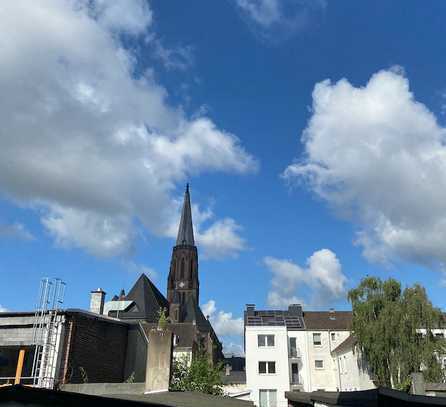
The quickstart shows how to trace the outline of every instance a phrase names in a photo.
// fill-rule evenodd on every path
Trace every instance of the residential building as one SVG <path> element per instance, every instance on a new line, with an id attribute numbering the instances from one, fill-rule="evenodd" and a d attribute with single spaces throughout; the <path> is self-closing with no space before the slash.
<path id="1" fill-rule="evenodd" d="M 336 391 L 338 386 L 336 359 L 331 354 L 332 350 L 350 336 L 352 315 L 349 311 L 303 311 L 302 306 L 295 304 L 289 306 L 288 310 L 256 310 L 254 305 L 247 305 L 244 317 L 245 327 L 245 343 L 247 386 L 251 391 L 251 399 L 259 407 L 284 407 L 288 405 L 285 396 L 285 391 L 301 391 L 310 392 L 319 390 Z"/>
<path id="2" fill-rule="evenodd" d="M 376 387 L 372 379 L 366 359 L 363 356 L 360 350 L 356 339 L 353 335 L 349 335 L 343 342 L 332 351 L 332 355 L 335 361 L 337 373 L 337 385 L 338 391 L 355 391 L 372 389 Z"/>

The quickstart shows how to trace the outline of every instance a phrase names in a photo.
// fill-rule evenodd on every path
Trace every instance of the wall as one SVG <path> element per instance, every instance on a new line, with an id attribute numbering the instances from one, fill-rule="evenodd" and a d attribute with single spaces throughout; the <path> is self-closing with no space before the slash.
<path id="1" fill-rule="evenodd" d="M 338 373 L 336 360 L 331 356 L 331 351 L 348 337 L 350 333 L 349 331 L 341 331 L 315 330 L 313 331 L 306 331 L 308 350 L 308 355 L 310 379 L 310 387 L 308 391 L 315 391 L 319 390 L 332 391 L 337 391 L 338 382 L 337 377 Z M 321 333 L 321 345 L 319 346 L 313 344 L 313 333 Z M 315 360 L 324 360 L 324 367 L 321 369 L 315 367 Z M 334 332 L 336 337 L 335 341 L 331 341 L 331 333 Z"/>
<path id="2" fill-rule="evenodd" d="M 290 387 L 288 351 L 288 341 L 287 330 L 285 326 L 276 327 L 260 326 L 246 326 L 245 331 L 247 388 L 251 390 L 251 399 L 258 407 L 259 403 L 259 389 L 277 389 L 277 407 L 287 407 L 288 403 L 284 392 L 289 391 Z M 258 374 L 258 361 L 276 361 L 276 374 Z M 257 334 L 271 334 L 275 335 L 275 347 L 258 347 L 257 338 Z"/>
<path id="3" fill-rule="evenodd" d="M 64 349 L 63 366 L 62 379 L 69 383 L 82 383 L 86 379 L 82 377 L 82 370 L 86 373 L 88 383 L 107 382 L 119 382 L 123 381 L 123 377 L 127 342 L 127 325 L 122 323 L 104 320 L 100 317 L 74 313 L 67 316 L 67 321 L 69 325 L 72 321 L 72 332 L 67 333 Z"/>
<path id="4" fill-rule="evenodd" d="M 338 384 L 340 391 L 349 391 L 366 390 L 376 388 L 370 378 L 367 369 L 366 363 L 358 349 L 349 348 L 337 353 L 336 360 L 339 367 L 339 371 Z"/>

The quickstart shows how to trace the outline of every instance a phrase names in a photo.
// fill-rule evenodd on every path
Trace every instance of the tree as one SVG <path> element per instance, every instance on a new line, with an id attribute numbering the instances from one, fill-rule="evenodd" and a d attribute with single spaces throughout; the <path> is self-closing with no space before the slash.
<path id="1" fill-rule="evenodd" d="M 198 391 L 204 393 L 215 395 L 219 395 L 223 394 L 222 386 L 221 373 L 223 367 L 222 364 L 213 365 L 210 361 L 205 353 L 200 353 L 192 359 L 190 365 L 187 358 L 175 360 L 173 364 L 173 370 L 170 390 L 177 391 Z"/>
<path id="2" fill-rule="evenodd" d="M 352 329 L 361 351 L 367 362 L 375 381 L 378 385 L 406 390 L 410 384 L 410 374 L 422 370 L 427 381 L 440 381 L 443 377 L 439 356 L 445 354 L 445 341 L 432 335 L 432 329 L 440 327 L 444 323 L 441 311 L 433 306 L 427 296 L 425 289 L 417 284 L 402 291 L 400 283 L 392 278 L 382 282 L 379 278 L 367 277 L 361 281 L 359 286 L 348 293 L 348 297 L 353 309 L 353 324 Z"/>

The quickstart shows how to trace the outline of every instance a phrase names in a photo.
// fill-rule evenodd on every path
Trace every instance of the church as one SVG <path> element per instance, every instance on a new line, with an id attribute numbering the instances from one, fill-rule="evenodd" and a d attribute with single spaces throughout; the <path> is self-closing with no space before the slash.
<path id="1" fill-rule="evenodd" d="M 119 296 L 115 296 L 112 300 L 104 303 L 105 293 L 100 289 L 91 293 L 91 307 L 90 311 L 98 313 L 140 326 L 146 332 L 156 326 L 161 312 L 165 312 L 170 322 L 169 327 L 174 332 L 174 357 L 185 356 L 189 358 L 197 352 L 206 352 L 212 361 L 217 361 L 223 357 L 222 346 L 209 321 L 204 315 L 199 305 L 199 290 L 198 257 L 197 246 L 195 245 L 189 187 L 187 184 L 176 243 L 173 248 L 167 284 L 167 298 L 162 294 L 146 275 L 142 274 L 127 294 L 122 290 Z"/>

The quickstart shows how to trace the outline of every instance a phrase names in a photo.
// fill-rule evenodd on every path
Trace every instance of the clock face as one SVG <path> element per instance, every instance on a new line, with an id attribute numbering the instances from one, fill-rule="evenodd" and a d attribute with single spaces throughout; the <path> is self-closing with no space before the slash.
<path id="1" fill-rule="evenodd" d="M 184 288 L 185 287 L 185 283 L 182 281 L 178 283 L 178 287 L 180 288 Z"/>

